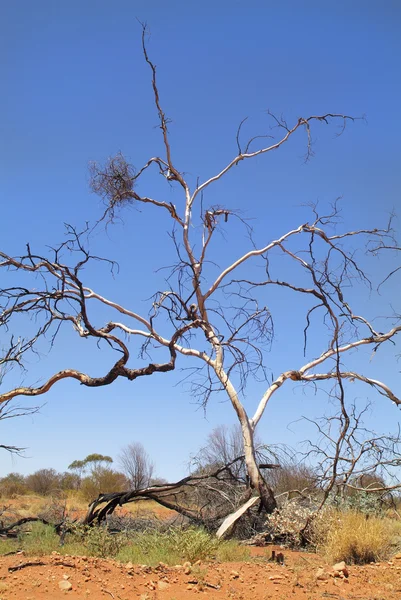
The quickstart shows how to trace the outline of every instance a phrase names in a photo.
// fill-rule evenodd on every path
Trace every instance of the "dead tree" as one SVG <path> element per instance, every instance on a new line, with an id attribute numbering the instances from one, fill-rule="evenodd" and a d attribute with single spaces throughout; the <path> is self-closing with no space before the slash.
<path id="1" fill-rule="evenodd" d="M 136 442 L 126 445 L 121 451 L 119 458 L 119 464 L 124 474 L 130 482 L 131 489 L 136 490 L 150 486 L 154 469 L 154 465 L 144 447 L 141 443 Z"/>
<path id="2" fill-rule="evenodd" d="M 348 408 L 341 402 L 341 409 L 332 416 L 321 417 L 317 420 L 305 419 L 313 424 L 317 431 L 316 441 L 306 440 L 307 451 L 301 455 L 303 459 L 312 459 L 315 464 L 316 483 L 323 492 L 323 504 L 330 495 L 343 500 L 348 494 L 360 492 L 379 495 L 383 498 L 400 489 L 401 485 L 399 470 L 401 463 L 401 435 L 400 426 L 392 433 L 378 433 L 364 426 L 363 420 L 372 405 L 368 402 L 360 409 L 354 401 Z"/>
<path id="3" fill-rule="evenodd" d="M 128 503 L 138 502 L 142 500 L 152 500 L 164 507 L 176 512 L 193 524 L 202 525 L 212 532 L 216 532 L 219 527 L 230 514 L 234 513 L 252 498 L 252 505 L 258 501 L 258 496 L 252 496 L 252 490 L 247 477 L 242 476 L 245 472 L 245 456 L 241 455 L 220 466 L 202 468 L 174 483 L 166 483 L 120 492 L 101 494 L 89 505 L 88 511 L 82 524 L 91 525 L 102 523 L 113 514 L 116 509 Z M 258 464 L 259 468 L 267 468 L 272 469 L 279 468 L 278 464 Z"/>
<path id="4" fill-rule="evenodd" d="M 232 158 L 214 174 L 193 186 L 176 163 L 169 135 L 169 121 L 162 107 L 154 63 L 148 58 L 145 27 L 142 36 L 144 58 L 150 69 L 152 85 L 164 150 L 163 155 L 151 157 L 137 170 L 120 155 L 110 159 L 105 166 L 92 165 L 92 187 L 105 201 L 105 210 L 100 222 L 110 224 L 122 209 L 131 204 L 161 211 L 171 226 L 171 240 L 178 259 L 166 284 L 154 294 L 148 314 L 143 314 L 134 306 L 114 301 L 112 288 L 106 297 L 84 283 L 84 272 L 98 257 L 91 254 L 87 245 L 89 226 L 82 231 L 69 226 L 66 240 L 48 255 L 37 253 L 28 245 L 24 254 L 16 258 L 0 251 L 0 269 L 14 271 L 12 284 L 1 289 L 0 324 L 3 330 L 14 331 L 14 320 L 22 316 L 34 317 L 38 327 L 26 341 L 11 339 L 8 353 L 19 365 L 27 353 L 35 351 L 45 334 L 57 345 L 61 330 L 69 324 L 80 338 L 91 338 L 115 351 L 115 359 L 105 373 L 91 375 L 65 364 L 41 385 L 17 386 L 0 394 L 1 403 L 18 396 L 36 397 L 47 392 L 64 379 L 71 378 L 88 387 L 111 385 L 117 378 L 135 379 L 173 370 L 186 359 L 200 364 L 193 377 L 193 390 L 203 405 L 216 390 L 226 394 L 240 422 L 246 467 L 251 487 L 268 513 L 275 509 L 276 503 L 273 492 L 266 482 L 256 460 L 254 438 L 255 430 L 273 396 L 284 386 L 336 381 L 344 391 L 344 381 L 351 380 L 366 383 L 371 389 L 400 406 L 401 401 L 385 382 L 372 378 L 366 373 L 352 371 L 345 365 L 348 354 L 369 345 L 375 353 L 394 342 L 401 329 L 400 318 L 395 314 L 381 331 L 366 317 L 353 310 L 348 290 L 360 284 L 362 290 L 375 289 L 364 271 L 365 249 L 367 257 L 398 250 L 390 223 L 382 228 L 347 230 L 342 227 L 337 202 L 326 214 L 311 206 L 311 219 L 288 230 L 266 233 L 263 244 L 250 243 L 249 250 L 218 269 L 212 243 L 216 233 L 241 216 L 229 207 L 206 204 L 209 191 L 242 163 L 266 156 L 289 143 L 298 133 L 306 135 L 306 159 L 312 155 L 311 128 L 338 121 L 343 129 L 354 118 L 345 114 L 329 113 L 298 118 L 292 125 L 268 112 L 278 136 L 265 144 L 265 136 L 255 136 L 242 143 L 242 123 L 236 137 L 238 149 Z M 273 343 L 273 318 L 268 305 L 268 294 L 275 293 L 308 300 L 305 318 L 304 345 L 305 362 L 298 365 L 289 365 L 271 382 L 267 382 L 267 350 Z M 153 171 L 182 194 L 182 201 L 177 206 L 167 200 L 151 197 L 139 189 L 142 176 Z M 266 388 L 252 416 L 244 407 L 243 392 L 250 376 L 266 379 Z M 310 355 L 307 344 L 308 331 L 321 326 L 321 350 Z M 129 339 L 143 340 L 142 354 L 137 365 L 131 355 Z M 110 320 L 97 325 L 96 305 L 110 310 Z M 251 264 L 260 265 L 254 278 L 246 275 Z M 15 273 L 21 274 L 21 285 L 15 285 Z M 152 357 L 161 356 L 159 363 Z"/>

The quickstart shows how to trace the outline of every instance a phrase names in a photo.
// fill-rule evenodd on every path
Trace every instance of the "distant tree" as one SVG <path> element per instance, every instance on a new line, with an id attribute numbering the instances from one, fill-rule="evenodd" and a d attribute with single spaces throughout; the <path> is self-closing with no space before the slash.
<path id="1" fill-rule="evenodd" d="M 98 471 L 102 467 L 104 467 L 104 464 L 109 464 L 113 463 L 113 459 L 107 455 L 103 455 L 96 453 L 92 453 L 86 457 L 83 461 L 85 465 L 85 467 L 91 469 L 92 473 Z"/>
<path id="2" fill-rule="evenodd" d="M 100 466 L 88 476 L 83 478 L 81 482 L 80 491 L 85 500 L 89 501 L 96 497 L 101 493 L 110 493 L 119 491 L 123 489 L 128 491 L 130 486 L 128 481 L 124 474 L 115 471 L 107 467 Z"/>
<path id="3" fill-rule="evenodd" d="M 46 496 L 51 494 L 59 490 L 61 486 L 60 475 L 54 468 L 50 468 L 48 469 L 41 469 L 37 471 L 32 474 L 27 476 L 26 480 L 27 488 L 37 494 Z"/>
<path id="4" fill-rule="evenodd" d="M 79 490 L 81 485 L 81 476 L 77 473 L 64 472 L 60 476 L 60 485 L 61 489 L 66 491 L 71 490 Z"/>
<path id="5" fill-rule="evenodd" d="M 310 467 L 291 458 L 283 463 L 280 469 L 269 471 L 267 478 L 268 483 L 274 491 L 276 496 L 284 495 L 284 497 L 290 497 L 294 495 L 304 494 L 308 495 L 312 492 L 316 492 L 318 488 L 318 477 L 314 470 Z"/>
<path id="6" fill-rule="evenodd" d="M 19 495 L 27 493 L 27 486 L 25 477 L 21 474 L 12 472 L 0 479 L 0 497 L 9 498 Z"/>
<path id="7" fill-rule="evenodd" d="M 120 467 L 127 478 L 130 484 L 131 489 L 136 490 L 145 488 L 154 483 L 152 481 L 152 477 L 154 470 L 154 465 L 144 447 L 141 443 L 137 442 L 130 444 L 123 448 L 118 458 Z"/>
<path id="8" fill-rule="evenodd" d="M 68 467 L 68 469 L 74 471 L 78 476 L 80 478 L 85 470 L 86 464 L 84 460 L 74 460 Z"/>
<path id="9" fill-rule="evenodd" d="M 192 459 L 192 466 L 200 472 L 212 471 L 219 467 L 226 465 L 230 465 L 230 471 L 238 481 L 247 482 L 247 476 L 241 426 L 239 424 L 235 424 L 230 427 L 225 425 L 221 425 L 212 430 L 207 437 L 206 443 Z M 258 464 L 273 468 L 280 466 L 279 454 L 282 454 L 282 449 L 275 447 L 270 447 L 262 443 L 261 439 L 256 434 L 254 439 L 255 449 L 255 454 Z"/>
<path id="10" fill-rule="evenodd" d="M 164 478 L 160 477 L 152 477 L 150 481 L 150 486 L 163 486 L 167 484 L 168 484 L 168 480 Z"/>
<path id="11" fill-rule="evenodd" d="M 113 459 L 110 456 L 97 453 L 92 453 L 82 460 L 74 460 L 68 467 L 68 469 L 74 471 L 81 477 L 85 470 L 89 469 L 93 472 L 95 472 L 105 464 L 103 463 L 109 464 L 113 463 Z"/>

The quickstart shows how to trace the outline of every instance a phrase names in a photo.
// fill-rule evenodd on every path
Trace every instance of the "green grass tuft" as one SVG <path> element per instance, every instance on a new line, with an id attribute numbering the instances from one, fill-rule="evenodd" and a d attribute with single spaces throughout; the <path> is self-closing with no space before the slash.
<path id="1" fill-rule="evenodd" d="M 20 549 L 24 551 L 27 556 L 41 556 L 48 555 L 55 551 L 61 554 L 95 556 L 103 558 L 115 558 L 122 562 L 129 562 L 154 566 L 161 562 L 170 565 L 181 564 L 186 561 L 193 563 L 199 560 L 217 560 L 223 562 L 248 560 L 250 557 L 249 550 L 234 541 L 223 541 L 219 540 L 202 529 L 197 528 L 179 529 L 172 529 L 163 533 L 157 532 L 139 533 L 127 535 L 122 534 L 112 535 L 103 527 L 85 528 L 79 528 L 73 533 L 67 535 L 65 544 L 61 547 L 59 537 L 51 526 L 46 526 L 41 523 L 33 523 L 27 531 L 21 532 L 18 540 L 8 540 L 0 541 L 0 555 Z"/>

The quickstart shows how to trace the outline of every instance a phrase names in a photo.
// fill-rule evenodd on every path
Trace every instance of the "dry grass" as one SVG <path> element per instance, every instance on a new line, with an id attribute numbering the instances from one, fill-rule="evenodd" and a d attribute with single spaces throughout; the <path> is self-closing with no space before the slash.
<path id="1" fill-rule="evenodd" d="M 52 496 L 45 497 L 34 494 L 15 495 L 13 498 L 2 498 L 1 503 L 9 507 L 8 514 L 10 520 L 16 520 L 23 517 L 37 516 L 46 512 L 50 506 L 56 502 L 62 506 L 66 506 L 66 512 L 71 519 L 79 518 L 85 515 L 88 509 L 88 502 L 84 499 L 79 491 L 70 490 L 63 493 L 61 497 L 58 495 L 53 498 Z M 127 504 L 122 508 L 116 510 L 116 514 L 122 515 L 127 514 L 132 515 L 137 517 L 156 516 L 161 519 L 167 519 L 175 515 L 175 512 L 158 504 L 152 500 L 144 500 L 144 501 Z"/>
<path id="2" fill-rule="evenodd" d="M 349 564 L 364 564 L 387 559 L 396 551 L 401 539 L 401 523 L 388 518 L 369 517 L 359 512 L 352 511 L 340 512 L 332 510 L 326 512 L 324 518 L 318 520 L 315 524 L 315 535 L 318 551 L 330 561 L 337 562 L 343 560 Z"/>

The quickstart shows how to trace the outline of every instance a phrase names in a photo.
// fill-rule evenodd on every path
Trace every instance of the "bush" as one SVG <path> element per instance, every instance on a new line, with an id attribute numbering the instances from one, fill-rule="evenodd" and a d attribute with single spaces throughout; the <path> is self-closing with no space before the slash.
<path id="1" fill-rule="evenodd" d="M 89 476 L 85 477 L 82 481 L 80 491 L 82 498 L 88 502 L 97 498 L 100 493 L 109 493 L 129 489 L 128 483 L 124 475 L 109 468 L 100 467 Z"/>
<path id="2" fill-rule="evenodd" d="M 102 558 L 114 557 L 127 541 L 127 537 L 122 534 L 110 534 L 106 526 L 100 526 L 96 527 L 85 527 L 77 529 L 76 533 L 68 537 L 68 544 L 81 543 L 85 548 L 85 554 Z"/>
<path id="3" fill-rule="evenodd" d="M 74 491 L 79 490 L 81 483 L 81 479 L 79 475 L 75 473 L 64 472 L 60 477 L 60 483 L 62 491 Z"/>
<path id="4" fill-rule="evenodd" d="M 358 491 L 358 492 L 348 495 L 343 498 L 336 497 L 331 500 L 331 505 L 341 511 L 350 511 L 359 512 L 365 515 L 374 516 L 385 516 L 386 508 L 386 502 L 382 500 L 382 494 L 378 494 L 371 492 Z"/>
<path id="5" fill-rule="evenodd" d="M 370 517 L 359 512 L 351 511 L 339 512 L 333 509 L 327 509 L 323 518 L 317 519 L 314 525 L 314 535 L 318 551 L 334 562 L 343 560 L 349 564 L 364 564 L 389 558 L 394 551 L 401 532 L 401 525 L 397 522 L 386 518 Z"/>
<path id="6" fill-rule="evenodd" d="M 28 490 L 27 489 L 26 481 L 24 476 L 18 473 L 9 473 L 8 475 L 0 479 L 0 497 L 8 498 L 12 498 L 18 495 L 26 494 Z"/>
<path id="7" fill-rule="evenodd" d="M 46 496 L 54 493 L 61 488 L 60 475 L 53 469 L 41 469 L 30 475 L 26 478 L 26 482 L 28 489 L 37 494 Z"/>
<path id="8" fill-rule="evenodd" d="M 297 547 L 302 545 L 304 540 L 301 533 L 309 521 L 313 516 L 316 510 L 316 506 L 306 506 L 303 502 L 298 499 L 293 499 L 285 502 L 280 508 L 275 510 L 268 518 L 267 523 L 267 530 L 272 540 L 278 542 L 283 542 L 293 547 Z"/>

